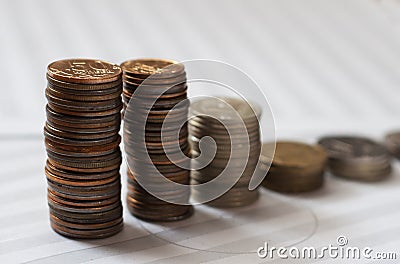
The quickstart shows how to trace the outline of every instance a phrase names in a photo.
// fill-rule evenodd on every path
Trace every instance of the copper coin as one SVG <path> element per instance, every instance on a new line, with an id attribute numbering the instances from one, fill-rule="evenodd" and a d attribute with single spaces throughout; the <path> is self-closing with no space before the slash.
<path id="1" fill-rule="evenodd" d="M 173 77 L 182 74 L 184 71 L 184 65 L 172 60 L 158 59 L 137 59 L 135 60 L 130 60 L 122 63 L 121 66 L 123 72 L 140 78 L 146 78 L 151 75 L 153 79 L 154 78 L 162 78 Z"/>
<path id="2" fill-rule="evenodd" d="M 63 94 L 76 95 L 90 96 L 101 95 L 106 95 L 117 92 L 121 92 L 122 88 L 122 78 L 120 78 L 115 81 L 106 83 L 92 84 L 80 84 L 68 82 L 60 81 L 53 78 L 47 74 L 46 76 L 48 83 L 48 87 L 55 91 L 57 91 Z"/>
<path id="3" fill-rule="evenodd" d="M 82 130 L 65 127 L 51 124 L 47 122 L 46 121 L 45 127 L 47 131 L 53 135 L 63 138 L 77 139 L 86 140 L 96 140 L 104 138 L 109 138 L 119 133 L 120 128 L 118 127 L 109 127 L 97 129 L 90 130 Z"/>
<path id="4" fill-rule="evenodd" d="M 122 207 L 118 207 L 114 209 L 106 212 L 100 213 L 83 214 L 77 213 L 73 213 L 55 209 L 51 208 L 49 208 L 50 214 L 55 216 L 65 221 L 71 222 L 74 223 L 90 224 L 97 223 L 103 223 L 115 220 L 116 219 L 122 218 Z"/>
<path id="5" fill-rule="evenodd" d="M 47 69 L 47 72 L 49 76 L 57 80 L 71 83 L 88 84 L 96 84 L 112 82 L 117 80 L 121 78 L 122 73 L 121 68 L 117 65 L 106 62 L 100 60 L 86 59 L 68 59 L 56 61 L 50 64 Z"/>
<path id="6" fill-rule="evenodd" d="M 82 230 L 66 227 L 61 225 L 54 221 L 51 221 L 51 226 L 55 232 L 67 237 L 82 239 L 92 239 L 96 238 L 96 239 L 109 237 L 114 235 L 118 233 L 122 230 L 123 226 L 122 219 L 121 222 L 118 224 L 114 226 L 106 228 L 95 230 Z"/>
<path id="7" fill-rule="evenodd" d="M 123 80 L 138 85 L 144 84 L 145 85 L 157 85 L 161 86 L 161 85 L 165 86 L 174 85 L 186 82 L 186 73 L 184 72 L 178 75 L 174 75 L 168 78 L 157 78 L 157 75 L 155 79 L 153 76 L 148 76 L 145 78 L 141 78 L 136 75 L 126 72 L 125 72 L 123 76 Z"/>
<path id="8" fill-rule="evenodd" d="M 57 105 L 49 101 L 48 102 L 48 106 L 53 110 L 58 113 L 66 115 L 69 115 L 77 117 L 101 117 L 108 116 L 119 113 L 122 109 L 123 105 L 122 100 L 118 105 L 118 106 L 109 110 L 88 112 L 78 111 L 69 110 L 69 108 L 63 106 Z"/>
<path id="9" fill-rule="evenodd" d="M 51 163 L 48 161 L 46 161 L 46 165 L 45 170 L 46 170 L 52 174 L 60 178 L 75 180 L 95 180 L 106 179 L 112 177 L 117 174 L 119 174 L 119 166 L 118 168 L 113 170 L 95 173 L 81 173 L 73 171 L 64 170 L 55 166 Z"/>

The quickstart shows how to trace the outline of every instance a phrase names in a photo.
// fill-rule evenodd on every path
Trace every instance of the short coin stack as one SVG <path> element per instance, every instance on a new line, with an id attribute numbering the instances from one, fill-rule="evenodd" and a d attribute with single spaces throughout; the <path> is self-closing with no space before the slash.
<path id="1" fill-rule="evenodd" d="M 128 172 L 128 189 L 127 202 L 130 212 L 138 218 L 149 221 L 173 221 L 185 219 L 192 214 L 193 208 L 189 205 L 190 187 L 184 190 L 166 185 L 163 180 L 186 185 L 190 184 L 190 165 L 187 123 L 189 102 L 187 96 L 186 73 L 183 65 L 174 61 L 159 59 L 138 59 L 124 62 L 121 66 L 123 73 L 123 97 L 125 106 L 124 115 L 124 143 L 129 167 Z"/>
<path id="2" fill-rule="evenodd" d="M 193 185 L 202 184 L 206 183 L 215 179 L 212 188 L 224 190 L 223 186 L 228 183 L 238 179 L 234 186 L 228 191 L 216 199 L 209 201 L 209 206 L 222 207 L 237 207 L 249 205 L 258 199 L 258 190 L 249 191 L 248 186 L 259 159 L 261 145 L 259 120 L 261 116 L 261 109 L 257 106 L 240 99 L 232 98 L 228 98 L 209 97 L 191 103 L 189 126 L 189 131 L 193 157 L 191 177 Z M 204 137 L 210 137 L 215 141 L 216 147 L 215 152 L 210 154 L 206 149 L 202 150 L 200 141 Z M 209 193 L 192 188 L 192 197 L 197 201 L 206 201 Z M 204 164 L 197 159 L 204 157 L 210 163 Z M 231 177 L 223 178 L 222 180 L 221 173 L 228 173 Z M 193 170 L 198 167 L 199 169 Z"/>
<path id="3" fill-rule="evenodd" d="M 395 157 L 400 160 L 400 132 L 395 132 L 387 135 L 386 135 L 385 139 L 385 143 L 387 148 L 391 154 Z"/>
<path id="4" fill-rule="evenodd" d="M 312 191 L 317 189 L 322 186 L 324 170 L 327 158 L 325 151 L 320 146 L 314 146 L 296 142 L 277 142 L 276 144 L 270 143 L 263 143 L 260 160 L 262 165 L 258 169 L 266 168 L 265 173 L 270 164 L 270 168 L 262 184 L 266 188 L 279 192 L 288 193 L 296 193 Z M 269 156 L 273 151 L 274 146 L 275 148 L 275 154 L 273 158 Z"/>
<path id="5" fill-rule="evenodd" d="M 119 146 L 121 139 L 119 132 L 121 119 L 122 99 L 121 101 L 122 84 L 121 72 L 120 66 L 101 61 L 85 59 L 72 59 L 53 62 L 48 66 L 46 95 L 48 102 L 46 107 L 47 121 L 44 128 L 45 142 L 48 158 L 45 169 L 48 183 L 48 202 L 50 209 L 50 219 L 52 228 L 58 233 L 72 238 L 102 238 L 117 234 L 122 228 L 122 214 L 120 173 L 121 153 Z"/>
<path id="6" fill-rule="evenodd" d="M 334 175 L 350 179 L 362 181 L 377 181 L 385 178 L 391 171 L 391 158 L 385 147 L 367 138 L 348 136 L 335 136 L 333 137 L 325 137 L 319 140 L 319 144 L 327 151 L 329 160 L 329 168 Z"/>

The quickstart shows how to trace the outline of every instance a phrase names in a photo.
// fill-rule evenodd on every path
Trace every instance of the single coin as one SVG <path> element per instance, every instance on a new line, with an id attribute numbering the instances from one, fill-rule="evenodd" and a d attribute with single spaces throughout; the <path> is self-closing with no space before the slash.
<path id="1" fill-rule="evenodd" d="M 320 168 L 326 162 L 327 156 L 325 150 L 321 147 L 317 145 L 310 145 L 299 142 L 281 141 L 275 144 L 271 143 L 267 143 L 262 146 L 261 158 L 263 162 L 272 162 L 272 166 L 276 166 L 294 168 L 301 168 L 316 167 Z M 269 155 L 274 152 L 275 148 L 275 153 L 273 157 Z"/>
<path id="2" fill-rule="evenodd" d="M 86 97 L 87 96 L 95 96 L 108 95 L 117 92 L 121 93 L 122 89 L 122 78 L 120 78 L 115 81 L 106 83 L 94 84 L 80 84 L 61 81 L 55 79 L 51 77 L 47 74 L 46 78 L 48 82 L 47 84 L 48 88 L 52 90 L 60 93 L 64 96 L 65 95 L 77 95 Z"/>
<path id="3" fill-rule="evenodd" d="M 61 225 L 58 222 L 51 220 L 51 226 L 55 232 L 67 237 L 82 239 L 92 239 L 96 238 L 97 239 L 109 237 L 114 235 L 118 233 L 122 230 L 123 226 L 123 224 L 122 219 L 117 225 L 110 227 L 101 229 L 93 230 L 83 230 L 71 228 Z"/>
<path id="4" fill-rule="evenodd" d="M 118 168 L 114 170 L 95 173 L 81 173 L 73 171 L 64 170 L 56 166 L 55 166 L 47 160 L 45 170 L 46 170 L 60 178 L 75 180 L 97 180 L 109 178 L 119 173 L 119 168 Z"/>
<path id="5" fill-rule="evenodd" d="M 253 118 L 261 116 L 261 109 L 256 105 L 240 99 L 232 98 L 219 98 L 213 97 L 192 102 L 191 107 L 190 116 L 204 116 L 204 115 L 212 117 L 220 121 L 231 121 L 244 120 Z"/>
<path id="6" fill-rule="evenodd" d="M 54 111 L 63 115 L 67 115 L 77 117 L 87 117 L 92 118 L 110 116 L 121 112 L 123 105 L 122 101 L 119 102 L 117 106 L 110 109 L 99 111 L 81 111 L 71 110 L 71 108 L 70 108 L 52 103 L 54 102 L 48 101 L 48 106 Z"/>
<path id="7" fill-rule="evenodd" d="M 122 63 L 121 67 L 124 73 L 133 76 L 140 78 L 146 78 L 151 75 L 153 79 L 154 78 L 164 78 L 176 76 L 182 74 L 184 71 L 184 65 L 172 60 L 158 59 L 136 59 L 134 60 L 130 60 Z"/>
<path id="8" fill-rule="evenodd" d="M 68 59 L 56 61 L 50 64 L 47 69 L 47 73 L 50 77 L 59 81 L 62 81 L 70 83 L 89 84 L 95 84 L 106 83 L 116 81 L 121 78 L 122 73 L 121 68 L 117 65 L 106 62 L 100 60 L 86 59 Z"/>

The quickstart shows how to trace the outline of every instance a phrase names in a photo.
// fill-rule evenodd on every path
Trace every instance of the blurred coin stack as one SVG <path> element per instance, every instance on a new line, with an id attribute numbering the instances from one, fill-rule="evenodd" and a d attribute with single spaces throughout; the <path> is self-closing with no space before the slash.
<path id="1" fill-rule="evenodd" d="M 176 188 L 173 182 L 186 185 L 190 184 L 190 165 L 187 123 L 189 102 L 187 96 L 186 73 L 183 65 L 174 61 L 159 59 L 139 59 L 127 61 L 121 64 L 123 73 L 124 125 L 124 142 L 128 163 L 128 187 L 127 202 L 130 212 L 136 217 L 149 221 L 174 221 L 188 218 L 194 210 L 189 204 L 190 188 L 182 189 Z M 166 184 L 165 180 L 173 184 Z"/>
<path id="2" fill-rule="evenodd" d="M 329 169 L 334 175 L 350 179 L 362 181 L 377 181 L 386 177 L 391 171 L 391 158 L 385 147 L 367 138 L 360 137 L 344 136 L 338 137 L 327 137 L 320 139 L 319 144 L 327 151 L 329 160 Z"/>
<path id="3" fill-rule="evenodd" d="M 121 153 L 119 146 L 121 139 L 119 132 L 120 128 L 122 103 L 121 97 L 122 87 L 122 72 L 119 66 L 102 61 L 85 59 L 72 59 L 53 62 L 48 66 L 46 95 L 48 103 L 46 107 L 47 120 L 44 128 L 45 142 L 48 158 L 45 169 L 48 183 L 48 202 L 50 209 L 51 226 L 57 232 L 68 237 L 79 238 L 101 238 L 113 235 L 122 229 L 122 214 L 120 173 Z"/>
<path id="4" fill-rule="evenodd" d="M 323 178 L 327 157 L 326 152 L 320 146 L 316 146 L 295 142 L 277 142 L 276 144 L 272 143 L 267 143 L 263 144 L 260 159 L 261 165 L 259 169 L 264 170 L 264 173 L 268 172 L 262 184 L 266 188 L 279 192 L 288 193 L 296 193 L 312 191 L 317 189 L 322 186 L 324 177 Z M 275 153 L 272 159 L 271 155 L 275 149 Z"/>
<path id="5" fill-rule="evenodd" d="M 389 133 L 385 138 L 385 143 L 388 150 L 392 155 L 398 159 L 400 159 L 400 132 Z"/>
<path id="6" fill-rule="evenodd" d="M 223 191 L 229 182 L 233 182 L 238 179 L 231 189 L 218 198 L 211 201 L 207 204 L 217 207 L 237 207 L 249 205 L 258 199 L 258 190 L 249 191 L 248 186 L 255 169 L 258 162 L 261 148 L 259 120 L 261 116 L 261 109 L 257 106 L 240 99 L 232 98 L 223 98 L 211 97 L 192 102 L 191 106 L 189 124 L 189 130 L 193 159 L 191 177 L 193 185 L 203 184 L 220 177 L 212 183 L 212 189 Z M 206 201 L 210 194 L 206 191 L 200 191 L 193 187 L 192 192 L 192 197 L 198 201 Z M 206 149 L 212 146 L 207 144 L 202 150 L 201 141 L 203 137 L 210 137 L 215 141 L 216 147 L 214 153 Z M 207 166 L 198 158 L 202 158 L 210 161 Z M 222 173 L 230 177 L 221 176 Z"/>

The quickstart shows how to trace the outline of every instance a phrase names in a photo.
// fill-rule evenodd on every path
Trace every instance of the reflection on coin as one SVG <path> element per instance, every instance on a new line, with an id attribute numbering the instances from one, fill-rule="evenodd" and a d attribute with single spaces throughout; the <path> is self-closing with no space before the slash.
<path id="1" fill-rule="evenodd" d="M 317 189 L 323 185 L 323 179 L 324 169 L 327 157 L 325 151 L 320 147 L 297 142 L 283 141 L 276 143 L 276 147 L 274 157 L 269 156 L 273 151 L 275 144 L 271 143 L 264 143 L 262 147 L 261 158 L 260 156 L 261 166 L 257 170 L 265 175 L 267 172 L 267 168 L 271 165 L 267 175 L 262 184 L 267 188 L 276 191 L 286 193 L 295 193 L 311 191 Z"/>
<path id="2" fill-rule="evenodd" d="M 319 144 L 327 151 L 329 159 L 329 167 L 332 173 L 335 175 L 350 179 L 362 181 L 374 181 L 381 180 L 390 174 L 391 168 L 390 157 L 385 147 L 367 138 L 351 136 L 332 136 L 330 137 L 325 137 L 319 140 Z"/>

